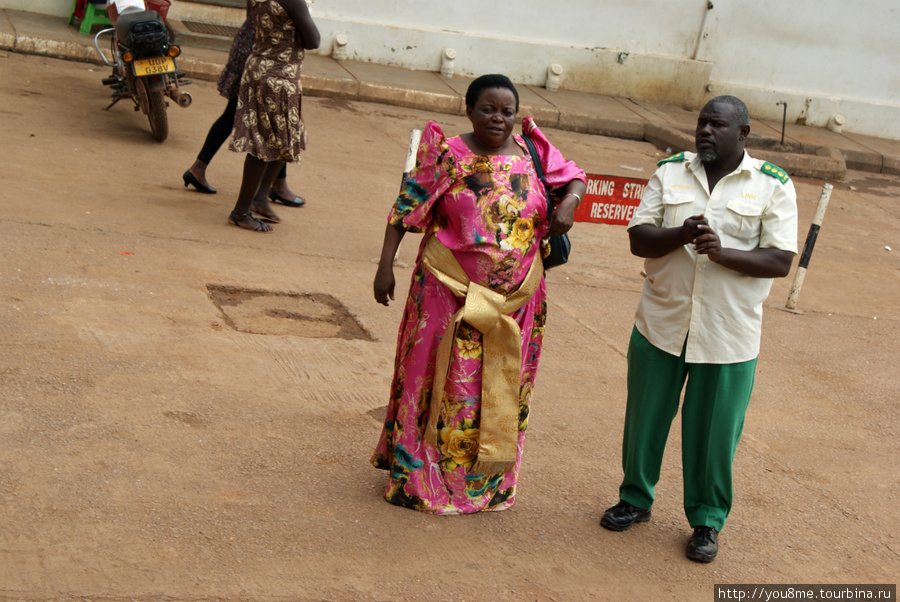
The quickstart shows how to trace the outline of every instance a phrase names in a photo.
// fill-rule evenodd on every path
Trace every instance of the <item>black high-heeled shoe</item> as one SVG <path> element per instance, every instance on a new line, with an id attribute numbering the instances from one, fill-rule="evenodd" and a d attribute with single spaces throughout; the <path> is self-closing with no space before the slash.
<path id="1" fill-rule="evenodd" d="M 184 186 L 193 185 L 197 191 L 206 194 L 216 194 L 216 189 L 202 183 L 188 170 L 183 174 Z"/>

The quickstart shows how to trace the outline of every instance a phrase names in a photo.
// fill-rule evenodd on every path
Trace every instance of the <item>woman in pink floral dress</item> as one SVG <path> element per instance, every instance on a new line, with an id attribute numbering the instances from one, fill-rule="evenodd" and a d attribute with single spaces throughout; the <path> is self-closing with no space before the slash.
<path id="1" fill-rule="evenodd" d="M 373 465 L 390 472 L 385 498 L 392 503 L 425 512 L 444 515 L 503 510 L 513 505 L 533 389 L 541 350 L 547 307 L 542 264 L 542 239 L 568 231 L 586 187 L 584 172 L 552 146 L 529 117 L 521 125 L 536 145 L 548 185 L 560 200 L 548 220 L 546 195 L 521 136 L 511 134 L 518 109 L 518 92 L 505 75 L 485 75 L 473 81 L 466 95 L 466 111 L 474 131 L 447 139 L 436 122 L 429 122 L 422 136 L 414 168 L 391 211 L 374 286 L 375 300 L 385 305 L 394 297 L 393 257 L 406 230 L 424 233 L 399 333 L 394 376 L 384 428 L 372 458 Z"/>

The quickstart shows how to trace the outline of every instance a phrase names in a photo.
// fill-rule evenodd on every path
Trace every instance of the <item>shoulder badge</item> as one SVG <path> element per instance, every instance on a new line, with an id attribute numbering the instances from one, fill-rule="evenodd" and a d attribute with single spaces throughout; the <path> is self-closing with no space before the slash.
<path id="1" fill-rule="evenodd" d="M 658 167 L 665 163 L 670 162 L 680 162 L 685 160 L 685 155 L 684 151 L 679 153 L 671 156 L 656 163 L 657 167 Z"/>
<path id="2" fill-rule="evenodd" d="M 765 161 L 759 168 L 761 172 L 777 179 L 783 184 L 787 183 L 790 179 L 786 172 L 774 164 Z"/>

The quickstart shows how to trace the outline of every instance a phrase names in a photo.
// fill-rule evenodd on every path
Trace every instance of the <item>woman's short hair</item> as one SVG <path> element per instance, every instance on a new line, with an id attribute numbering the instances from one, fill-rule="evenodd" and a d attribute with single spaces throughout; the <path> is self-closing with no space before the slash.
<path id="1" fill-rule="evenodd" d="M 507 76 L 500 74 L 487 74 L 479 77 L 472 81 L 468 88 L 465 96 L 465 100 L 467 107 L 474 107 L 483 91 L 487 89 L 496 88 L 505 88 L 511 91 L 515 97 L 516 105 L 516 112 L 518 112 L 519 106 L 519 98 L 517 90 L 511 81 Z"/>

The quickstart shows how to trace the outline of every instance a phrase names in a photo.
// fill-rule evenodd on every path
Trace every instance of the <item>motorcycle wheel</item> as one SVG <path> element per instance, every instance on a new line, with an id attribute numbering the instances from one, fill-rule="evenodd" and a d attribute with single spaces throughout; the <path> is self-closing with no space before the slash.
<path id="1" fill-rule="evenodd" d="M 165 100 L 162 92 L 152 92 L 149 96 L 149 108 L 148 117 L 154 139 L 161 142 L 167 138 L 168 134 L 168 124 Z"/>

